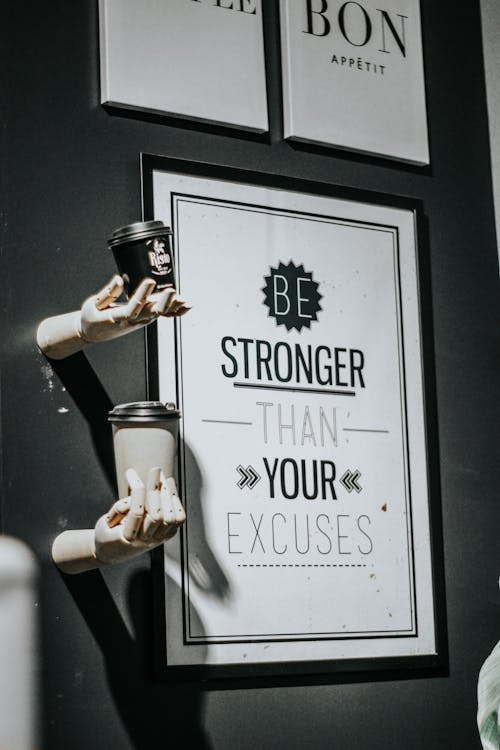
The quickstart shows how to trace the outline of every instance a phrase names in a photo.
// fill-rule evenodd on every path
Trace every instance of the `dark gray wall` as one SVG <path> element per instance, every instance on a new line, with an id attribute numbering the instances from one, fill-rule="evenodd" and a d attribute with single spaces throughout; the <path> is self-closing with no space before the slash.
<path id="1" fill-rule="evenodd" d="M 478 2 L 422 0 L 432 167 L 425 170 L 321 151 L 296 149 L 280 141 L 276 70 L 276 32 L 270 34 L 273 143 L 263 143 L 145 117 L 130 117 L 108 113 L 99 105 L 97 8 L 92 0 L 5 3 L 9 116 L 1 136 L 6 152 L 2 159 L 2 332 L 3 530 L 27 540 L 40 558 L 40 675 L 45 749 L 60 749 L 169 747 L 180 738 L 196 747 L 223 750 L 310 748 L 408 750 L 479 747 L 475 725 L 477 673 L 483 660 L 500 635 L 498 461 L 498 409 L 497 268 Z M 148 561 L 64 581 L 49 561 L 50 544 L 58 530 L 89 526 L 115 496 L 109 478 L 109 445 L 104 416 L 110 402 L 137 400 L 145 395 L 143 339 L 140 333 L 95 349 L 54 371 L 35 347 L 36 322 L 47 315 L 73 309 L 115 270 L 104 241 L 112 229 L 140 217 L 139 155 L 141 151 L 206 161 L 423 199 L 429 224 L 449 648 L 449 675 L 431 678 L 334 682 L 329 684 L 259 687 L 232 684 L 230 690 L 204 690 L 201 685 L 157 685 L 151 678 L 151 632 Z"/>

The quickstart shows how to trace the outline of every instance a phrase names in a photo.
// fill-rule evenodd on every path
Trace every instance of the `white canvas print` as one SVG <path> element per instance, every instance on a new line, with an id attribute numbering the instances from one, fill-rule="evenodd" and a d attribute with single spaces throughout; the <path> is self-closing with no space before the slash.
<path id="1" fill-rule="evenodd" d="M 361 0 L 357 2 L 340 2 L 336 0 L 280 0 L 282 54 L 284 125 L 285 137 L 311 143 L 323 144 L 422 165 L 429 164 L 424 71 L 419 0 L 391 0 L 390 5 L 382 5 L 376 0 Z"/>
<path id="2" fill-rule="evenodd" d="M 259 132 L 267 131 L 268 125 L 261 0 L 240 0 L 217 2 L 206 0 L 100 0 L 101 90 L 102 103 L 237 127 Z"/>

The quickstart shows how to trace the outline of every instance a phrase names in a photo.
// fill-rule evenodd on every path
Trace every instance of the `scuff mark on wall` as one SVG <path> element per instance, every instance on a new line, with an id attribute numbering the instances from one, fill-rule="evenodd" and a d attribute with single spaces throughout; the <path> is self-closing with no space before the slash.
<path id="1" fill-rule="evenodd" d="M 47 386 L 46 391 L 51 392 L 54 390 L 54 372 L 49 362 L 44 362 L 41 366 L 42 375 L 47 382 Z"/>

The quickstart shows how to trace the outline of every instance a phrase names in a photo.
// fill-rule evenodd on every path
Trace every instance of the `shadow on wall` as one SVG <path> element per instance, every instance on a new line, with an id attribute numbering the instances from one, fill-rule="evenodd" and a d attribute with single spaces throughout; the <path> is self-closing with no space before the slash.
<path id="1" fill-rule="evenodd" d="M 116 488 L 112 435 L 108 420 L 108 413 L 114 406 L 111 400 L 87 358 L 81 351 L 62 360 L 48 360 L 52 368 L 59 378 L 87 423 L 99 462 L 109 485 Z"/>
<path id="2" fill-rule="evenodd" d="M 151 574 L 139 570 L 129 579 L 128 604 L 134 628 L 134 638 L 129 632 L 100 571 L 96 570 L 75 576 L 61 574 L 67 588 L 102 652 L 112 699 L 135 750 L 149 750 L 153 747 L 171 746 L 172 741 L 178 739 L 200 750 L 209 750 L 210 745 L 203 731 L 201 722 L 203 690 L 199 683 L 170 684 L 154 681 L 154 660 L 153 583 Z M 87 422 L 100 465 L 110 484 L 115 487 L 115 474 L 112 439 L 107 418 L 113 404 L 87 359 L 81 352 L 63 360 L 50 362 Z M 188 515 L 196 519 L 196 566 L 191 572 L 195 589 L 203 595 L 217 598 L 221 603 L 228 595 L 228 582 L 206 540 L 201 503 L 203 484 L 199 467 L 191 451 L 186 446 L 186 455 L 190 468 L 190 491 Z M 191 618 L 197 633 L 204 634 L 204 627 L 192 602 L 190 606 Z M 179 555 L 170 561 L 180 569 Z M 177 585 L 169 577 L 168 586 Z"/>
<path id="3" fill-rule="evenodd" d="M 135 750 L 148 750 L 152 748 L 171 747 L 172 740 L 180 740 L 200 750 L 210 750 L 211 746 L 202 729 L 203 688 L 197 684 L 166 684 L 153 681 L 152 668 L 154 658 L 152 633 L 153 629 L 151 599 L 151 576 L 142 570 L 131 577 L 128 595 L 128 602 L 134 628 L 134 638 L 130 635 L 100 571 L 91 571 L 77 576 L 63 576 L 67 587 L 103 654 L 110 691 L 121 720 L 128 733 Z"/>

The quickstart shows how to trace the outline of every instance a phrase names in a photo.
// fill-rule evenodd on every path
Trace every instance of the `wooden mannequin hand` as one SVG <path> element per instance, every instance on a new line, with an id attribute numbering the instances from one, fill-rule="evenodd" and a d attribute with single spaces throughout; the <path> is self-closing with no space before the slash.
<path id="1" fill-rule="evenodd" d="M 154 293 L 155 281 L 147 278 L 142 280 L 128 301 L 122 304 L 115 302 L 123 292 L 124 284 L 122 277 L 116 274 L 98 293 L 86 299 L 80 310 L 45 319 L 37 329 L 37 343 L 44 354 L 53 359 L 62 359 L 80 350 L 87 344 L 113 339 L 148 325 L 160 316 L 175 317 L 185 314 L 190 308 L 177 294 L 173 287 L 169 287 L 159 292 Z"/>
<path id="2" fill-rule="evenodd" d="M 182 315 L 190 309 L 183 301 L 178 298 L 174 287 L 169 287 L 153 295 L 155 284 L 154 280 L 147 278 L 142 280 L 126 303 L 122 304 L 115 303 L 123 291 L 123 278 L 116 274 L 102 290 L 85 301 L 80 312 L 80 321 L 79 332 L 82 339 L 87 343 L 112 339 L 120 336 L 149 324 L 159 316 L 169 317 Z"/>
<path id="3" fill-rule="evenodd" d="M 184 509 L 178 496 L 174 479 L 165 477 L 158 467 L 149 471 L 146 488 L 134 469 L 129 469 L 126 473 L 131 495 L 114 503 L 109 512 L 98 520 L 95 529 L 95 556 L 99 563 L 113 563 L 132 558 L 154 548 L 174 536 L 179 526 L 184 522 L 186 517 Z"/>
<path id="4" fill-rule="evenodd" d="M 126 561 L 153 549 L 174 536 L 178 527 L 184 523 L 186 516 L 183 506 L 178 496 L 174 479 L 166 477 L 159 468 L 153 468 L 149 471 L 146 488 L 134 469 L 127 470 L 126 475 L 131 495 L 114 503 L 108 513 L 99 518 L 94 529 L 69 530 L 61 533 L 55 540 L 52 547 L 52 556 L 55 563 L 63 572 L 72 574 L 86 571 L 109 564 Z"/>

